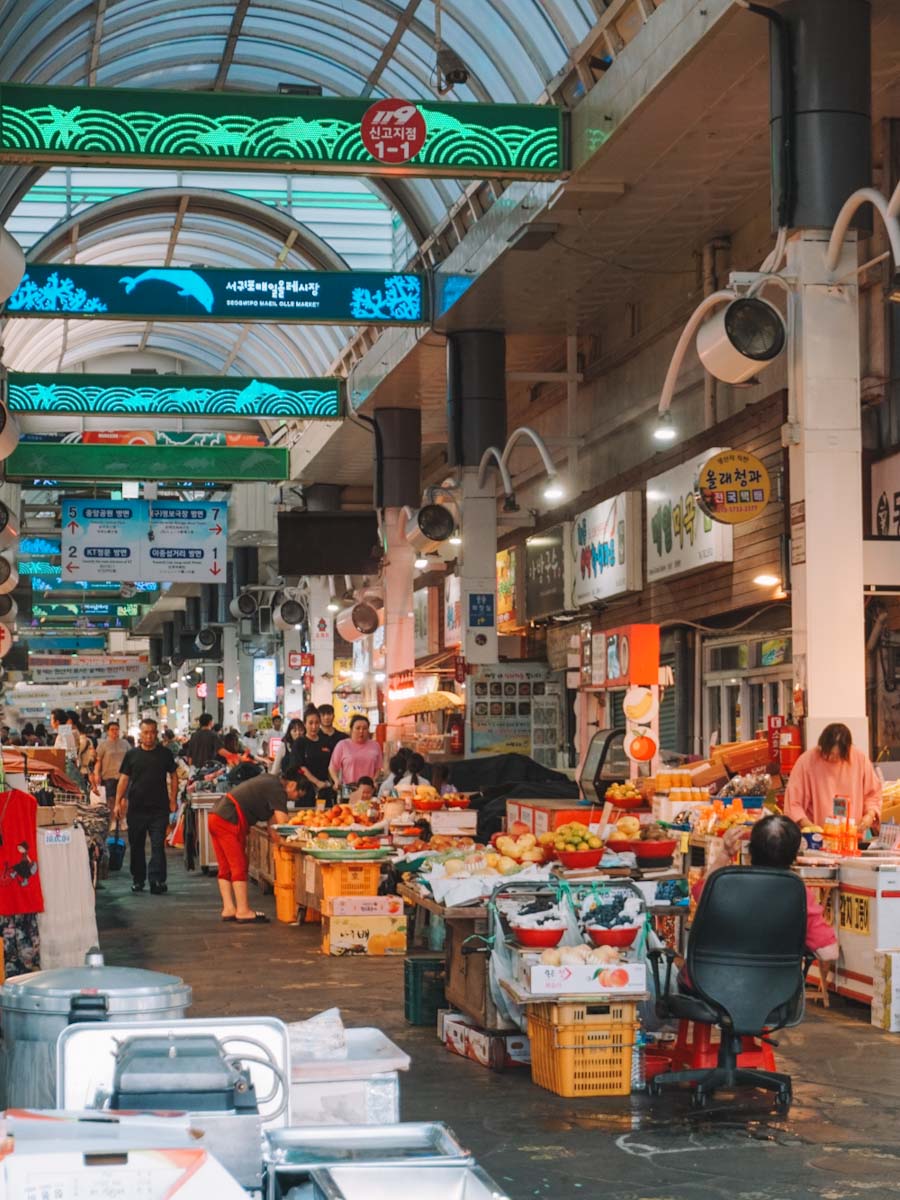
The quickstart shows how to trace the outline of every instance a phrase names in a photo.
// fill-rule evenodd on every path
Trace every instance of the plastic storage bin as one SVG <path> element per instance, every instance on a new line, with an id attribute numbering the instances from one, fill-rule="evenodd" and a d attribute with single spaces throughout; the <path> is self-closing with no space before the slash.
<path id="1" fill-rule="evenodd" d="M 614 1095 L 628 1095 L 631 1091 L 632 1052 L 635 1044 L 638 1026 L 633 1016 L 635 1006 L 631 1004 L 598 1005 L 550 1004 L 528 1005 L 528 1033 L 531 1043 L 533 1082 L 562 1097 Z M 552 1010 L 556 1010 L 556 1016 L 571 1019 L 566 1023 L 546 1018 L 554 1016 Z"/>
<path id="2" fill-rule="evenodd" d="M 404 984 L 405 1018 L 408 1023 L 418 1026 L 436 1026 L 438 1010 L 447 1007 L 445 994 L 446 964 L 444 955 L 424 956 L 406 957 L 404 964 Z"/>
<path id="3" fill-rule="evenodd" d="M 399 1122 L 399 1072 L 409 1069 L 411 1058 L 376 1028 L 346 1029 L 347 1055 L 344 1059 L 320 1059 L 291 1057 L 291 1120 L 293 1125 L 393 1124 Z"/>

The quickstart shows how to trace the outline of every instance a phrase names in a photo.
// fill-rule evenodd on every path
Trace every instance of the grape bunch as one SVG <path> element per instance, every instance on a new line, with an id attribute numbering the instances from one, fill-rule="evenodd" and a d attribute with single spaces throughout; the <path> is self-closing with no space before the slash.
<path id="1" fill-rule="evenodd" d="M 655 900 L 670 903 L 674 903 L 684 898 L 683 881 L 679 879 L 659 880 L 656 885 Z"/>

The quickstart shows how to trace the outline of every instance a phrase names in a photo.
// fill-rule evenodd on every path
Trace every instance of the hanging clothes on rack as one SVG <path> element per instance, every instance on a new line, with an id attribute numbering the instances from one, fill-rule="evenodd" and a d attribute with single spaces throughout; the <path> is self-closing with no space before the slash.
<path id="1" fill-rule="evenodd" d="M 0 792 L 0 915 L 0 930 L 2 934 L 5 977 L 40 969 L 40 943 L 37 914 L 44 911 L 44 903 L 38 867 L 36 814 L 37 802 L 29 793 L 13 788 Z"/>

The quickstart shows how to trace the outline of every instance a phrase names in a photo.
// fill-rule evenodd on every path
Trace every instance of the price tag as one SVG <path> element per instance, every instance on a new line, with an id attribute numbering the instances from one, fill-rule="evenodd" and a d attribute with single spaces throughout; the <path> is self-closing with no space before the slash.
<path id="1" fill-rule="evenodd" d="M 44 831 L 44 844 L 48 846 L 62 846 L 70 844 L 72 840 L 72 829 L 56 827 L 47 827 Z"/>

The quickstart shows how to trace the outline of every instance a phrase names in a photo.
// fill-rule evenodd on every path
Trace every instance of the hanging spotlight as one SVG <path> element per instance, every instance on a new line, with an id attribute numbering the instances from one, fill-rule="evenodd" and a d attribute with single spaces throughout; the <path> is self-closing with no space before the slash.
<path id="1" fill-rule="evenodd" d="M 5 594 L 11 592 L 17 587 L 19 579 L 18 572 L 11 560 L 3 555 L 0 555 L 0 594 Z"/>
<path id="2" fill-rule="evenodd" d="M 565 490 L 560 481 L 558 476 L 550 475 L 543 491 L 543 497 L 545 501 L 553 502 L 562 500 L 565 496 Z"/>
<path id="3" fill-rule="evenodd" d="M 299 627 L 305 616 L 305 609 L 301 603 L 293 599 L 285 599 L 275 606 L 272 613 L 272 622 L 275 628 L 281 632 Z"/>
<path id="4" fill-rule="evenodd" d="M 406 522 L 405 535 L 407 540 L 417 552 L 422 553 L 435 550 L 451 537 L 457 524 L 456 512 L 446 505 L 432 503 L 423 506 L 411 514 Z"/>
<path id="5" fill-rule="evenodd" d="M 258 607 L 258 603 L 254 594 L 247 592 L 242 592 L 229 603 L 229 611 L 232 617 L 236 620 L 252 617 L 257 611 Z"/>
<path id="6" fill-rule="evenodd" d="M 719 310 L 699 328 L 696 340 L 697 351 L 704 368 L 713 376 L 723 382 L 734 384 L 746 382 L 782 353 L 786 343 L 786 332 L 783 317 L 773 305 L 757 297 L 740 297 Z"/>
<path id="7" fill-rule="evenodd" d="M 215 631 L 209 628 L 202 628 L 198 632 L 194 640 L 194 644 L 197 650 L 203 653 L 208 653 L 214 650 L 216 647 L 218 639 Z M 197 668 L 198 671 L 202 671 L 202 668 Z"/>
<path id="8" fill-rule="evenodd" d="M 383 610 L 379 611 L 368 603 L 357 603 L 343 611 L 335 620 L 335 630 L 347 641 L 352 642 L 364 636 L 374 633 L 382 622 L 383 616 Z"/>

